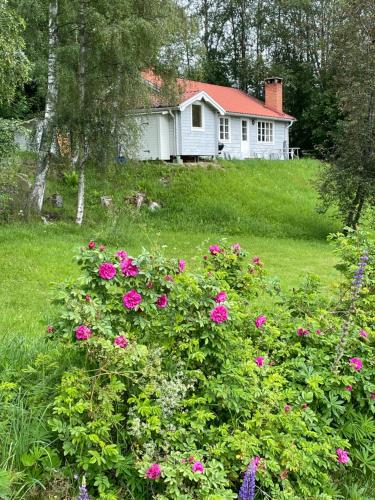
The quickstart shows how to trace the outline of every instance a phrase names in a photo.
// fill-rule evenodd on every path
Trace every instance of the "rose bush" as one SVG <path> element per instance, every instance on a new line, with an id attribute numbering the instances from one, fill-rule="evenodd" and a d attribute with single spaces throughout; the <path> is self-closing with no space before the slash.
<path id="1" fill-rule="evenodd" d="M 245 473 L 256 458 L 256 490 L 260 499 L 263 491 L 272 498 L 335 498 L 338 490 L 335 481 L 344 468 L 361 468 L 365 474 L 374 470 L 374 358 L 372 354 L 374 319 L 374 247 L 361 236 L 353 233 L 347 237 L 336 235 L 336 246 L 344 250 L 344 259 L 340 266 L 346 277 L 337 296 L 328 298 L 320 289 L 318 279 L 308 277 L 301 287 L 285 295 L 276 294 L 259 257 L 249 260 L 239 245 L 213 244 L 208 250 L 202 271 L 192 272 L 182 259 L 170 259 L 144 252 L 135 259 L 122 250 L 113 254 L 93 242 L 81 250 L 78 261 L 84 273 L 75 283 L 62 287 L 57 300 L 64 309 L 48 334 L 50 341 L 74 352 L 74 366 L 64 374 L 54 402 L 50 425 L 58 440 L 61 457 L 77 471 L 85 474 L 89 491 L 99 498 L 218 499 L 237 498 Z M 348 297 L 355 266 L 365 247 L 369 256 L 367 268 L 354 310 Z M 350 330 L 337 371 L 333 369 L 342 332 L 350 308 Z"/>

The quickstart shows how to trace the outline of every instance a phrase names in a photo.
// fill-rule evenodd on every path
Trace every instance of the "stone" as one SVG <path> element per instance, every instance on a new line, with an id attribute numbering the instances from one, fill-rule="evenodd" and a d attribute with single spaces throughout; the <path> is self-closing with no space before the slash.
<path id="1" fill-rule="evenodd" d="M 104 208 L 109 208 L 113 205 L 113 201 L 111 197 L 109 196 L 101 196 L 101 206 L 106 207 Z"/>

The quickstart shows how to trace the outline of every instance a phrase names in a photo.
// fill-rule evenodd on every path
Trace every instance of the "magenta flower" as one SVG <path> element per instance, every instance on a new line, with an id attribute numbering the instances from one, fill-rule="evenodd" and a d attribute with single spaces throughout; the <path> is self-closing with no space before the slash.
<path id="1" fill-rule="evenodd" d="M 167 275 L 164 277 L 165 281 L 173 282 L 174 281 L 173 276 L 169 275 Z"/>
<path id="2" fill-rule="evenodd" d="M 116 254 L 117 258 L 118 256 L 121 262 L 122 261 L 126 259 L 127 259 L 128 255 L 124 250 L 119 250 Z"/>
<path id="3" fill-rule="evenodd" d="M 156 302 L 156 306 L 161 309 L 165 308 L 166 307 L 168 303 L 168 299 L 167 295 L 163 294 L 164 295 L 159 296 Z"/>
<path id="4" fill-rule="evenodd" d="M 347 385 L 346 387 L 345 385 L 345 390 L 351 392 L 353 390 L 353 386 L 351 385 Z"/>
<path id="5" fill-rule="evenodd" d="M 322 334 L 321 333 L 321 330 L 319 329 L 318 329 L 314 332 L 318 335 Z"/>
<path id="6" fill-rule="evenodd" d="M 231 249 L 232 247 L 233 252 L 239 254 L 241 250 L 241 247 L 239 243 L 234 243 L 236 244 L 232 244 Z"/>
<path id="7" fill-rule="evenodd" d="M 105 250 L 105 247 L 102 243 L 99 247 L 99 251 L 102 252 L 106 251 Z"/>
<path id="8" fill-rule="evenodd" d="M 359 332 L 359 336 L 364 337 L 362 338 L 366 338 L 368 337 L 368 333 L 363 329 L 362 328 Z"/>
<path id="9" fill-rule="evenodd" d="M 262 265 L 262 262 L 260 258 L 256 256 L 252 258 L 252 263 L 256 265 Z"/>
<path id="10" fill-rule="evenodd" d="M 257 468 L 261 460 L 261 457 L 257 456 L 253 458 L 251 462 L 254 467 L 256 471 L 257 469 Z"/>
<path id="11" fill-rule="evenodd" d="M 352 368 L 357 371 L 359 371 L 362 369 L 363 365 L 362 360 L 359 358 L 355 357 L 349 359 L 349 363 Z"/>
<path id="12" fill-rule="evenodd" d="M 309 330 L 305 329 L 300 327 L 299 329 L 298 327 L 297 334 L 299 336 L 306 336 L 310 334 Z"/>
<path id="13" fill-rule="evenodd" d="M 146 477 L 151 480 L 156 480 L 160 477 L 161 473 L 161 468 L 159 464 L 154 463 L 147 469 L 146 473 Z"/>
<path id="14" fill-rule="evenodd" d="M 55 329 L 52 325 L 48 325 L 47 327 L 47 331 L 48 333 L 52 333 L 56 330 Z"/>
<path id="15" fill-rule="evenodd" d="M 190 456 L 188 460 L 189 460 L 189 463 L 191 463 L 195 462 L 195 457 L 194 456 Z"/>
<path id="16" fill-rule="evenodd" d="M 137 276 L 139 272 L 139 268 L 135 265 L 133 263 L 133 259 L 131 258 L 125 258 L 125 259 L 121 261 L 120 265 L 122 273 L 126 276 L 132 277 Z"/>
<path id="17" fill-rule="evenodd" d="M 284 410 L 286 413 L 290 412 L 292 408 L 291 405 L 288 404 L 284 406 Z"/>
<path id="18" fill-rule="evenodd" d="M 227 293 L 224 291 L 220 291 L 215 297 L 215 302 L 218 303 L 225 302 L 227 299 Z"/>
<path id="19" fill-rule="evenodd" d="M 75 335 L 77 340 L 86 340 L 90 338 L 92 334 L 92 330 L 90 328 L 85 325 L 81 325 L 75 328 Z"/>
<path id="20" fill-rule="evenodd" d="M 266 359 L 262 356 L 259 356 L 254 359 L 256 360 L 254 360 L 258 367 L 262 367 L 264 364 L 264 359 Z"/>
<path id="21" fill-rule="evenodd" d="M 196 461 L 192 466 L 192 470 L 194 473 L 198 473 L 203 474 L 204 472 L 204 468 L 203 464 L 199 461 Z"/>
<path id="22" fill-rule="evenodd" d="M 186 265 L 185 260 L 181 259 L 178 262 L 178 268 L 180 273 L 184 272 L 185 268 Z"/>
<path id="23" fill-rule="evenodd" d="M 220 247 L 218 246 L 220 245 L 211 245 L 210 247 L 209 245 L 209 250 L 212 255 L 215 255 L 220 253 L 221 251 Z"/>
<path id="24" fill-rule="evenodd" d="M 222 323 L 228 319 L 228 310 L 225 306 L 221 305 L 214 308 L 214 309 L 210 311 L 210 317 L 212 321 L 218 324 Z"/>
<path id="25" fill-rule="evenodd" d="M 123 296 L 123 302 L 124 306 L 128 309 L 134 309 L 142 302 L 142 298 L 140 294 L 135 290 L 133 289 Z"/>
<path id="26" fill-rule="evenodd" d="M 337 456 L 337 461 L 340 463 L 346 463 L 349 461 L 349 457 L 348 452 L 340 448 L 336 450 Z"/>
<path id="27" fill-rule="evenodd" d="M 255 321 L 255 324 L 257 328 L 261 328 L 264 323 L 265 325 L 267 318 L 265 316 L 261 315 L 257 317 Z"/>
<path id="28" fill-rule="evenodd" d="M 92 298 L 88 293 L 85 297 L 85 301 L 88 302 L 89 302 L 93 299 Z"/>
<path id="29" fill-rule="evenodd" d="M 114 345 L 119 347 L 121 348 L 125 348 L 128 346 L 129 342 L 127 338 L 124 336 L 123 335 L 115 337 L 114 341 Z"/>
<path id="30" fill-rule="evenodd" d="M 375 393 L 371 393 L 370 398 L 370 399 L 374 400 L 375 398 Z"/>
<path id="31" fill-rule="evenodd" d="M 91 240 L 88 245 L 89 250 L 90 249 L 94 249 L 96 245 L 95 242 Z"/>
<path id="32" fill-rule="evenodd" d="M 112 263 L 106 262 L 102 264 L 101 264 L 98 270 L 98 273 L 101 278 L 106 280 L 110 280 L 114 278 L 117 272 L 116 269 Z"/>

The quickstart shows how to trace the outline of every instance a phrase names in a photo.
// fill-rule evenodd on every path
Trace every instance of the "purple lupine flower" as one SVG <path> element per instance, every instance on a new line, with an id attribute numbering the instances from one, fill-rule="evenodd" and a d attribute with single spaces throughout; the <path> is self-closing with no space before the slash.
<path id="1" fill-rule="evenodd" d="M 359 260 L 358 266 L 353 279 L 352 282 L 352 298 L 355 299 L 358 295 L 360 291 L 362 284 L 365 272 L 365 269 L 367 265 L 369 258 L 368 252 L 366 249 L 365 251 Z"/>
<path id="2" fill-rule="evenodd" d="M 255 479 L 256 474 L 257 466 L 260 460 L 259 456 L 252 459 L 246 470 L 243 482 L 239 492 L 239 500 L 253 500 L 255 495 Z"/>
<path id="3" fill-rule="evenodd" d="M 81 486 L 79 488 L 79 494 L 77 498 L 77 500 L 89 500 L 89 497 L 85 480 L 85 478 L 83 478 Z"/>

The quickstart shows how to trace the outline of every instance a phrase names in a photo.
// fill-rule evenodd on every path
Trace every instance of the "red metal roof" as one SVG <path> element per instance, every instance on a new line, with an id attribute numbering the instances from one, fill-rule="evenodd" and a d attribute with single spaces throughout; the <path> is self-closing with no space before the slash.
<path id="1" fill-rule="evenodd" d="M 290 120 L 296 120 L 293 116 L 275 111 L 265 106 L 264 102 L 257 99 L 238 89 L 234 88 L 211 84 L 191 80 L 179 79 L 177 80 L 182 92 L 179 104 L 181 104 L 195 95 L 203 91 L 205 92 L 215 101 L 228 113 L 234 113 L 254 116 L 258 116 Z M 162 79 L 150 71 L 142 73 L 143 78 L 158 88 L 162 83 Z"/>

